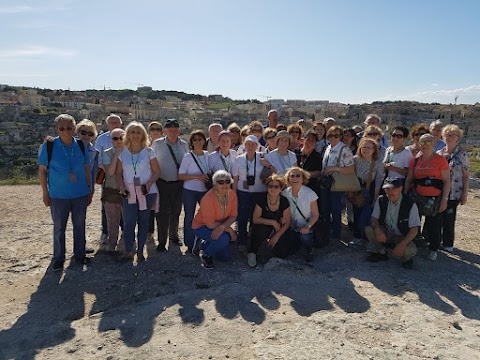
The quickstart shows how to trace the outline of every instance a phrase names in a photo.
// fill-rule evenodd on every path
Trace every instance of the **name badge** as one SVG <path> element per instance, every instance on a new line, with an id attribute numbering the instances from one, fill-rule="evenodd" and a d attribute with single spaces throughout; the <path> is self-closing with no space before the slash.
<path id="1" fill-rule="evenodd" d="M 77 181 L 77 177 L 75 173 L 76 172 L 70 172 L 69 175 L 69 179 L 70 183 L 76 183 Z"/>
<path id="2" fill-rule="evenodd" d="M 141 185 L 140 180 L 140 178 L 138 177 L 134 177 L 134 186 L 139 186 Z"/>

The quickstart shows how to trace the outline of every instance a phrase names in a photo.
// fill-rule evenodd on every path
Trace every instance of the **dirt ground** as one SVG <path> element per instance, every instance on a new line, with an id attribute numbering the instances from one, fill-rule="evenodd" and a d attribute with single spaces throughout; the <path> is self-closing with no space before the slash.
<path id="1" fill-rule="evenodd" d="M 251 359 L 480 359 L 480 241 L 480 191 L 471 192 L 468 203 L 460 208 L 457 220 L 456 255 L 440 253 L 437 262 L 428 261 L 420 251 L 413 270 L 402 269 L 398 260 L 374 264 L 365 262 L 365 249 L 350 249 L 336 242 L 318 251 L 313 265 L 307 265 L 301 256 L 283 260 L 261 256 L 258 268 L 249 269 L 244 258 L 235 253 L 232 263 L 217 263 L 215 271 L 205 271 L 193 255 L 183 255 L 179 246 L 174 246 L 166 253 L 156 254 L 154 244 L 148 244 L 148 258 L 145 263 L 128 265 L 101 253 L 94 254 L 92 265 L 83 267 L 67 260 L 64 272 L 54 273 L 49 269 L 52 251 L 52 223 L 49 210 L 42 204 L 40 186 L 1 186 L 4 200 L 0 209 L 0 307 L 0 359 Z M 88 211 L 87 228 L 88 245 L 98 248 L 100 233 L 100 203 L 98 193 Z M 67 253 L 72 253 L 71 231 L 67 230 Z M 345 238 L 352 235 L 345 229 Z"/>

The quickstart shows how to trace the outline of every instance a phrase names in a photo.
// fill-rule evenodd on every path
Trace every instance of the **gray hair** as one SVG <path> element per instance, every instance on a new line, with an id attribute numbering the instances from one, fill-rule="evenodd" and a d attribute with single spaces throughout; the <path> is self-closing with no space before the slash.
<path id="1" fill-rule="evenodd" d="M 210 132 L 212 127 L 219 126 L 223 131 L 223 127 L 222 124 L 218 123 L 213 123 L 209 125 L 208 130 Z"/>
<path id="2" fill-rule="evenodd" d="M 72 116 L 68 114 L 61 114 L 57 116 L 54 121 L 55 125 L 56 125 L 60 122 L 67 121 L 65 122 L 70 122 L 74 128 L 76 126 L 76 122 L 73 116 Z"/>
<path id="3" fill-rule="evenodd" d="M 271 109 L 269 112 L 268 110 L 267 117 L 272 113 L 277 113 L 278 114 L 277 110 L 275 109 Z"/>
<path id="4" fill-rule="evenodd" d="M 364 124 L 368 124 L 368 121 L 372 118 L 374 118 L 378 120 L 378 124 L 382 123 L 380 122 L 382 121 L 380 116 L 376 114 L 372 113 L 372 114 L 367 115 L 366 120 L 365 118 Z"/>
<path id="5" fill-rule="evenodd" d="M 121 125 L 123 123 L 121 117 L 118 115 L 114 114 L 110 114 L 110 115 L 106 117 L 105 122 L 107 124 L 108 124 L 110 119 L 112 118 L 116 118 L 120 121 Z"/>
<path id="6" fill-rule="evenodd" d="M 232 175 L 228 172 L 224 170 L 219 170 L 215 172 L 212 178 L 213 183 L 215 184 L 217 181 L 218 180 L 224 180 L 228 179 L 228 180 L 232 181 Z"/>
<path id="7" fill-rule="evenodd" d="M 438 125 L 442 126 L 443 128 L 443 123 L 439 120 L 435 120 L 431 122 L 429 126 L 430 127 L 434 127 Z"/>

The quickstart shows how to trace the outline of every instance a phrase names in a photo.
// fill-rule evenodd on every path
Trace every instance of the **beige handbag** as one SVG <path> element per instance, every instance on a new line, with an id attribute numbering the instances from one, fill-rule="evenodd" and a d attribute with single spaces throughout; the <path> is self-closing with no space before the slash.
<path id="1" fill-rule="evenodd" d="M 332 176 L 334 180 L 330 190 L 334 192 L 360 191 L 361 189 L 360 183 L 355 173 L 355 172 L 347 174 L 336 172 L 332 172 Z M 340 150 L 337 160 L 337 166 L 339 166 L 340 160 L 343 150 L 345 146 Z"/>

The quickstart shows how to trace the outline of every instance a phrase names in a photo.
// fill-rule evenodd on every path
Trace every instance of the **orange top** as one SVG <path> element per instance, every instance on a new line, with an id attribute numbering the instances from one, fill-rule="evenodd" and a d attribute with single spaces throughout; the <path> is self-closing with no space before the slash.
<path id="1" fill-rule="evenodd" d="M 200 207 L 193 220 L 191 228 L 196 229 L 202 226 L 216 222 L 221 222 L 231 216 L 237 216 L 238 211 L 236 206 L 238 205 L 236 192 L 231 189 L 228 193 L 228 198 L 226 206 L 225 213 L 223 213 L 221 205 L 214 190 L 215 189 L 210 189 L 203 197 L 200 203 Z"/>
<path id="2" fill-rule="evenodd" d="M 442 181 L 441 170 L 449 170 L 449 165 L 446 159 L 438 154 L 434 153 L 430 159 L 426 160 L 422 160 L 422 157 L 419 157 L 416 166 L 414 170 L 414 179 L 419 179 L 427 177 L 438 179 Z M 417 185 L 416 189 L 418 194 L 425 196 L 437 196 L 441 195 L 442 191 L 432 186 L 427 186 Z M 410 169 L 414 166 L 416 158 L 413 158 L 410 163 Z"/>

